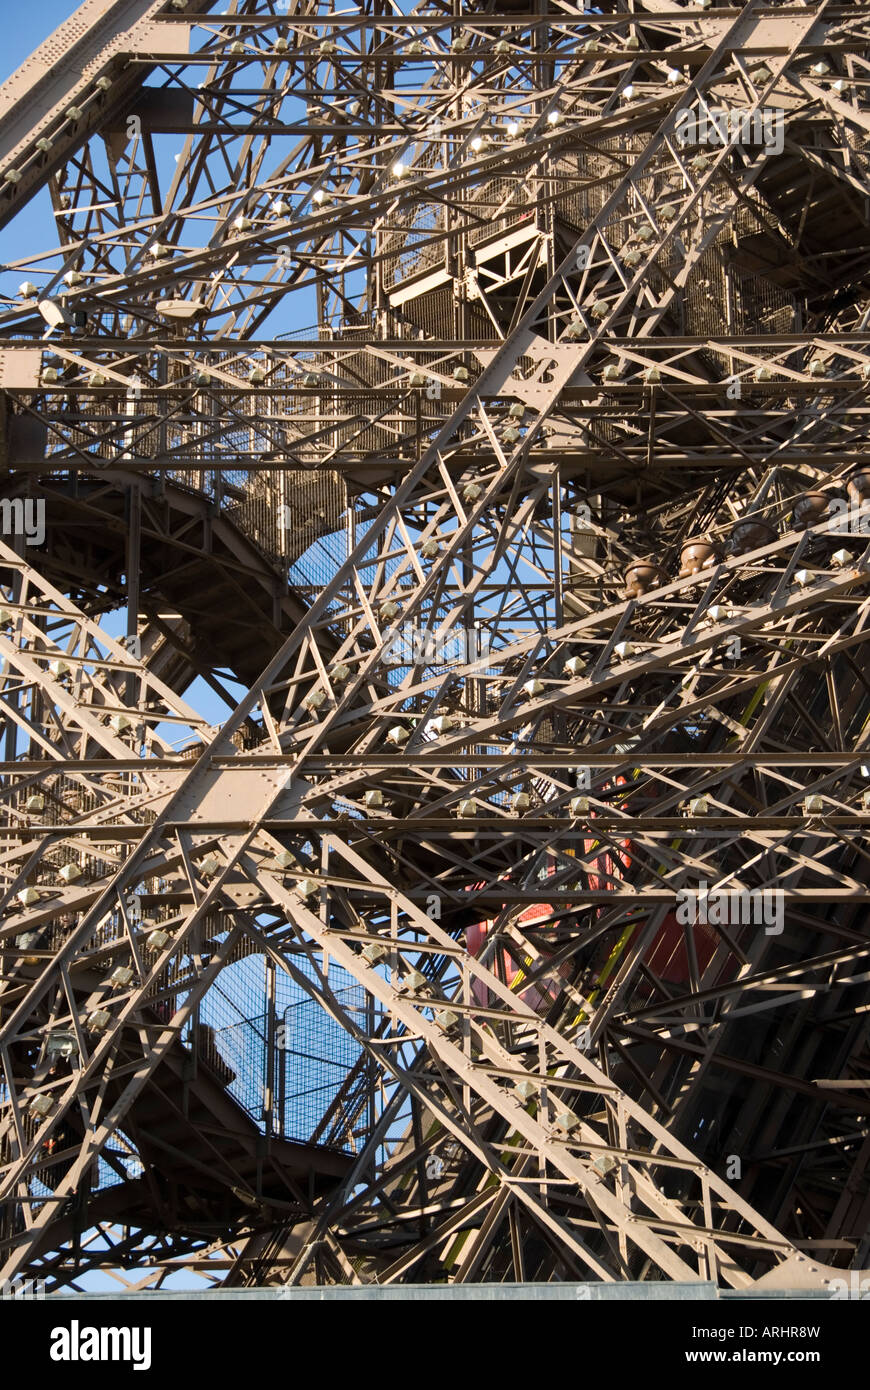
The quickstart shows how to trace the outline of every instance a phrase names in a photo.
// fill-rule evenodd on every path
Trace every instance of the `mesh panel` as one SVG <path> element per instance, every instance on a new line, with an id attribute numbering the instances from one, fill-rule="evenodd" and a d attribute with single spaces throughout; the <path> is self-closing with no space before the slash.
<path id="1" fill-rule="evenodd" d="M 281 1012 L 286 1044 L 277 1078 L 277 1098 L 280 1127 L 285 1137 L 300 1140 L 311 1139 L 361 1055 L 361 1050 L 352 1037 L 297 985 L 287 980 L 289 999 Z M 345 972 L 332 967 L 330 972 L 333 991 L 358 1028 L 366 1035 L 370 1030 L 366 992 Z M 342 1147 L 352 1147 L 346 1140 Z"/>
<path id="2" fill-rule="evenodd" d="M 264 1132 L 269 1079 L 274 1079 L 273 1131 L 284 1138 L 304 1142 L 314 1140 L 350 1151 L 357 1150 L 370 1121 L 354 1098 L 360 1089 L 352 1086 L 342 1106 L 329 1114 L 340 1091 L 363 1057 L 359 1043 L 296 982 L 279 971 L 275 979 L 275 1017 L 267 1011 L 265 957 L 252 954 L 226 969 L 201 1003 L 198 1025 L 188 1033 L 189 1044 L 196 1036 L 197 1056 Z M 333 963 L 329 975 L 330 988 L 359 1031 L 368 1036 L 377 1024 L 376 1007 L 353 977 Z M 300 973 L 313 975 L 313 968 L 300 963 Z"/>

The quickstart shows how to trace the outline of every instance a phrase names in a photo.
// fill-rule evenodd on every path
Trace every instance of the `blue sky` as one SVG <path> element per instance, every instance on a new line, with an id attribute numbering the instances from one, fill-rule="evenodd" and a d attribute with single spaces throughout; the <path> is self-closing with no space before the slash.
<path id="1" fill-rule="evenodd" d="M 39 45 L 65 20 L 79 8 L 77 0 L 41 0 L 36 4 L 16 3 L 6 0 L 3 16 L 3 43 L 0 47 L 0 82 L 4 82 Z M 11 262 L 24 255 L 36 245 L 51 246 L 49 229 L 53 226 L 47 195 L 43 190 L 31 208 L 25 208 L 0 235 L 0 262 Z M 14 294 L 20 276 L 0 276 L 0 287 L 4 293 Z"/>
<path id="2" fill-rule="evenodd" d="M 4 14 L 4 42 L 0 50 L 0 82 L 5 81 L 57 26 L 72 15 L 79 6 L 76 0 L 41 0 L 37 5 L 9 5 Z M 0 235 L 0 262 L 10 261 L 38 244 L 49 245 L 50 230 L 53 225 L 50 213 L 39 208 L 46 195 L 41 194 L 32 208 L 25 208 Z M 215 721 L 223 717 L 226 711 L 204 682 L 197 680 L 188 695 L 190 703 L 201 709 L 205 717 Z M 120 610 L 105 619 L 106 630 L 116 636 L 125 630 L 125 612 Z M 14 293 L 15 275 L 6 284 L 6 277 L 0 277 L 0 281 L 8 292 Z"/>
<path id="3" fill-rule="evenodd" d="M 8 5 L 4 7 L 3 44 L 0 50 L 0 81 L 4 81 L 60 23 L 74 13 L 78 6 L 73 0 L 40 0 L 36 5 Z"/>

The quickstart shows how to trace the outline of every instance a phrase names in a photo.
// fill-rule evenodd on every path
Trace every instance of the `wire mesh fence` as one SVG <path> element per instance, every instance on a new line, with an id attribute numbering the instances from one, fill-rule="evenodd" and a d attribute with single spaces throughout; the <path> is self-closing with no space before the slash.
<path id="1" fill-rule="evenodd" d="M 357 1150 L 371 1124 L 371 1087 L 365 1086 L 366 1103 L 360 1107 L 357 1082 L 367 1076 L 368 1063 L 354 1031 L 369 1037 L 378 1026 L 379 1012 L 374 1002 L 348 973 L 331 962 L 329 969 L 329 989 L 355 1028 L 351 1032 L 330 1015 L 300 982 L 279 972 L 272 985 L 271 1007 L 266 958 L 254 954 L 232 965 L 205 996 L 197 1020 L 188 1033 L 188 1044 L 260 1129 L 291 1141 L 325 1143 L 351 1152 Z M 315 981 L 315 967 L 301 961 L 300 974 Z"/>

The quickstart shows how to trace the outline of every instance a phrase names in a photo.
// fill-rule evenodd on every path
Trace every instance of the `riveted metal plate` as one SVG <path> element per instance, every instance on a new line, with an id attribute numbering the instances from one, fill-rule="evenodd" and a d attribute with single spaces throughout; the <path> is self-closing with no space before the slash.
<path id="1" fill-rule="evenodd" d="M 0 388 L 8 390 L 25 390 L 38 388 L 42 355 L 40 349 L 22 348 L 7 348 L 0 351 Z"/>

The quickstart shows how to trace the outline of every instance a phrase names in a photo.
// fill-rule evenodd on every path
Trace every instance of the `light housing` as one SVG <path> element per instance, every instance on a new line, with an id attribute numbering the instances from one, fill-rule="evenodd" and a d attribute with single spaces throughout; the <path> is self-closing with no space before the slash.
<path id="1" fill-rule="evenodd" d="M 591 1166 L 603 1176 L 607 1176 L 616 1170 L 619 1166 L 617 1160 L 611 1155 L 607 1154 L 603 1154 L 596 1157 Z"/>
<path id="2" fill-rule="evenodd" d="M 78 1045 L 75 1033 L 68 1030 L 59 1029 L 49 1032 L 46 1041 L 46 1054 L 49 1059 L 56 1057 L 68 1059 L 74 1054 L 78 1054 Z"/>
<path id="3" fill-rule="evenodd" d="M 449 1031 L 456 1026 L 459 1021 L 459 1016 L 453 1011 L 449 1009 L 435 1011 L 433 1018 L 438 1027 L 445 1031 Z"/>
<path id="4" fill-rule="evenodd" d="M 411 992 L 416 992 L 425 987 L 428 983 L 427 979 L 423 973 L 416 969 L 412 969 L 400 979 L 398 987 Z"/>
<path id="5" fill-rule="evenodd" d="M 364 946 L 360 954 L 368 963 L 374 965 L 386 958 L 390 954 L 388 949 L 382 942 L 372 942 Z"/>

